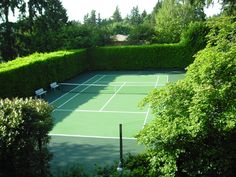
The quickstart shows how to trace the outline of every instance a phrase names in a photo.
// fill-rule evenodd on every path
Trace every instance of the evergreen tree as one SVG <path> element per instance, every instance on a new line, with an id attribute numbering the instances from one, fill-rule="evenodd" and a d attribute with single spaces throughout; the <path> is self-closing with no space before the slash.
<path id="1" fill-rule="evenodd" d="M 0 48 L 1 48 L 1 54 L 3 59 L 6 60 L 10 60 L 16 57 L 17 56 L 17 52 L 15 38 L 13 31 L 13 25 L 9 20 L 10 13 L 12 13 L 14 14 L 17 9 L 21 9 L 22 5 L 24 4 L 23 1 L 24 0 L 5 0 L 0 2 L 0 16 L 3 22 L 1 25 L 1 36 L 2 40 Z"/>
<path id="2" fill-rule="evenodd" d="M 133 7 L 131 11 L 131 15 L 129 16 L 129 20 L 132 25 L 139 25 L 141 22 L 141 15 L 139 14 L 139 10 L 138 6 L 134 7 Z"/>
<path id="3" fill-rule="evenodd" d="M 116 8 L 112 16 L 113 22 L 121 22 L 122 20 L 121 14 L 119 9 L 117 5 Z"/>

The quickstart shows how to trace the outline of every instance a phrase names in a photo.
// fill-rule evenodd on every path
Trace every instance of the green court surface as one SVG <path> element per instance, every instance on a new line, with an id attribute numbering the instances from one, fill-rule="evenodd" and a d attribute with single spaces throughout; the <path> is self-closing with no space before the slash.
<path id="1" fill-rule="evenodd" d="M 147 123 L 154 118 L 149 107 L 141 108 L 138 107 L 139 102 L 154 88 L 160 88 L 171 82 L 175 82 L 180 79 L 184 78 L 184 73 L 179 71 L 166 72 L 150 71 L 136 71 L 130 72 L 118 71 L 116 72 L 93 72 L 81 75 L 61 85 L 61 89 L 50 93 L 46 98 L 50 104 L 54 106 L 53 116 L 55 125 L 52 131 L 50 132 L 51 140 L 49 147 L 53 154 L 53 158 L 51 162 L 52 168 L 54 170 L 73 163 L 80 163 L 88 170 L 94 169 L 94 164 L 103 165 L 110 164 L 115 160 L 119 161 L 119 124 L 123 124 L 124 153 L 137 153 L 144 150 L 143 146 L 137 144 L 135 136 Z"/>

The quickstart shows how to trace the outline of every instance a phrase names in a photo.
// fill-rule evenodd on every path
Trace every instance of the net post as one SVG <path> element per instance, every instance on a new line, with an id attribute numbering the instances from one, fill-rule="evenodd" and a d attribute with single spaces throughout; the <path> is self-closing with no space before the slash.
<path id="1" fill-rule="evenodd" d="M 122 130 L 122 124 L 119 124 L 119 138 L 120 152 L 120 160 L 118 165 L 117 170 L 119 174 L 122 174 L 123 168 L 123 145 Z"/>

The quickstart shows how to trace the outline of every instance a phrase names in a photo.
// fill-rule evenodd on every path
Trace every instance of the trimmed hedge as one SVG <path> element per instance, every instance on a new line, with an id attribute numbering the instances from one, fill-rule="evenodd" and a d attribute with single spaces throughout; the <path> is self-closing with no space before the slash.
<path id="1" fill-rule="evenodd" d="M 96 70 L 136 70 L 164 68 L 184 68 L 193 62 L 192 53 L 188 51 L 188 46 L 183 43 L 179 43 L 177 44 L 159 44 L 153 45 L 131 46 L 122 46 L 106 47 L 102 47 L 91 49 L 88 51 L 90 64 L 91 69 Z"/>
<path id="2" fill-rule="evenodd" d="M 14 97 L 18 96 L 23 97 L 34 95 L 34 90 L 42 87 L 47 88 L 51 82 L 56 81 L 63 81 L 67 79 L 71 78 L 88 69 L 88 64 L 86 56 L 86 50 L 73 50 L 69 51 L 61 51 L 49 53 L 41 54 L 43 53 L 38 53 L 22 58 L 17 58 L 17 59 L 0 65 L 0 84 L 1 82 L 0 91 L 0 97 L 4 98 L 7 97 Z"/>
<path id="3" fill-rule="evenodd" d="M 127 70 L 160 69 L 171 69 L 175 68 L 184 69 L 194 61 L 193 55 L 206 46 L 206 39 L 205 37 L 209 30 L 205 23 L 200 22 L 190 23 L 188 30 L 184 32 L 179 43 L 171 44 L 140 45 L 138 46 L 122 46 L 104 47 L 100 47 L 88 50 L 90 65 L 91 69 L 96 70 Z"/>

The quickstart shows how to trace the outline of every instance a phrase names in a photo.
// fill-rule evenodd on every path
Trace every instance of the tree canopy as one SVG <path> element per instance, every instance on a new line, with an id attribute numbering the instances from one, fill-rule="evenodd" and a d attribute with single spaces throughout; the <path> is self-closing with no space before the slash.
<path id="1" fill-rule="evenodd" d="M 194 63 L 189 66 L 185 79 L 174 84 L 170 84 L 166 87 L 162 89 L 153 91 L 144 101 L 145 105 L 149 102 L 156 118 L 142 130 L 138 137 L 139 142 L 144 143 L 150 151 L 150 162 L 152 169 L 150 173 L 155 176 L 174 176 L 179 175 L 196 176 L 200 174 L 202 176 L 223 176 L 227 177 L 235 175 L 235 157 L 236 145 L 234 139 L 236 135 L 236 106 L 235 102 L 236 98 L 236 23 L 235 18 L 226 17 L 212 20 L 208 24 L 211 30 L 208 36 L 208 44 L 206 48 L 197 54 Z"/>

